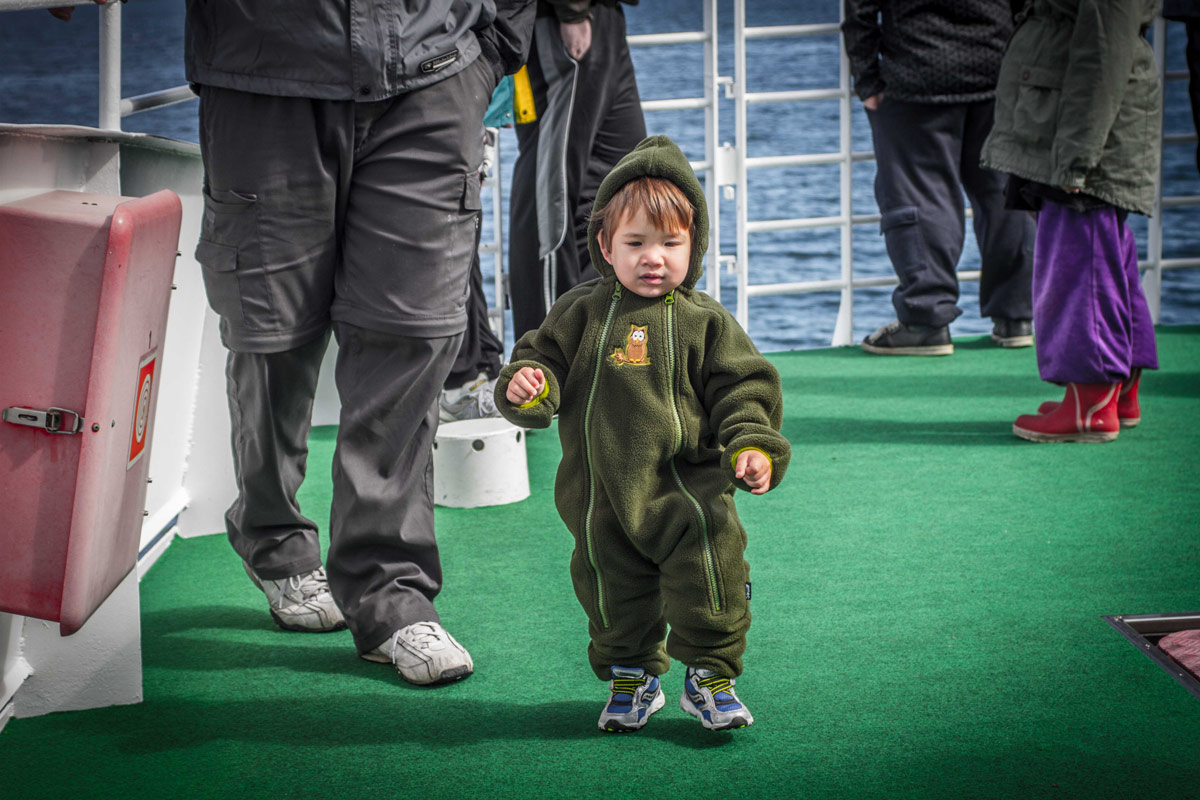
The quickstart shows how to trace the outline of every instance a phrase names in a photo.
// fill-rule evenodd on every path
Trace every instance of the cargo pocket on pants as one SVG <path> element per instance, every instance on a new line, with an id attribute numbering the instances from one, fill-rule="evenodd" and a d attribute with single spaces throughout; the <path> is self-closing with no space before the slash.
<path id="1" fill-rule="evenodd" d="M 474 269 L 478 258 L 478 250 L 480 230 L 482 219 L 481 180 L 477 173 L 472 172 L 464 176 L 460 211 L 465 215 L 471 215 L 472 219 L 470 229 L 471 241 L 468 247 L 469 251 L 467 261 L 470 269 Z M 465 305 L 470 294 L 470 274 L 468 270 L 459 305 Z"/>
<path id="2" fill-rule="evenodd" d="M 218 315 L 240 325 L 242 324 L 242 313 L 236 273 L 238 251 L 236 247 L 203 240 L 198 242 L 194 257 L 201 264 L 203 280 L 209 304 Z"/>
<path id="3" fill-rule="evenodd" d="M 462 197 L 462 210 L 468 213 L 481 211 L 482 206 L 481 201 L 481 197 L 480 180 L 478 174 L 468 174 L 464 176 L 464 181 Z"/>
<path id="4" fill-rule="evenodd" d="M 256 196 L 227 191 L 211 191 L 206 188 L 204 192 L 204 217 L 195 256 L 201 266 L 208 299 L 213 310 L 232 324 L 256 330 L 271 330 L 275 323 L 274 307 L 264 269 L 258 235 L 258 209 Z"/>
<path id="5" fill-rule="evenodd" d="M 919 226 L 919 213 L 916 207 L 906 206 L 881 213 L 880 230 L 885 239 L 886 250 L 903 284 L 916 282 L 920 272 L 927 268 L 930 256 L 927 246 Z"/>

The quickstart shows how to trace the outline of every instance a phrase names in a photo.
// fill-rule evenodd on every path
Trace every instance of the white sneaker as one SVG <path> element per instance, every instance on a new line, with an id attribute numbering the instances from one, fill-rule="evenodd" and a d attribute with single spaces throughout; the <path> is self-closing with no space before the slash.
<path id="1" fill-rule="evenodd" d="M 646 673 L 644 669 L 610 666 L 611 679 L 609 685 L 610 698 L 598 720 L 599 729 L 611 732 L 626 732 L 638 730 L 645 725 L 651 715 L 664 707 L 665 701 L 658 677 Z"/>
<path id="2" fill-rule="evenodd" d="M 753 723 L 753 718 L 748 709 L 741 701 L 734 690 L 735 680 L 720 675 L 710 670 L 687 667 L 684 688 L 680 701 L 681 709 L 698 719 L 704 727 L 711 730 L 724 730 L 748 727 Z"/>
<path id="3" fill-rule="evenodd" d="M 347 625 L 341 612 L 331 596 L 324 568 L 278 580 L 260 579 L 244 561 L 243 563 L 246 573 L 254 583 L 266 596 L 269 602 L 271 616 L 280 628 L 291 631 L 306 632 L 329 632 L 345 629 Z"/>
<path id="4" fill-rule="evenodd" d="M 439 396 L 439 418 L 441 422 L 450 422 L 482 418 L 499 417 L 500 413 L 495 405 L 494 394 L 496 379 L 489 379 L 486 372 L 480 372 L 477 376 L 456 389 L 442 391 Z"/>
<path id="5" fill-rule="evenodd" d="M 417 622 L 395 631 L 390 638 L 378 647 L 360 655 L 367 660 L 382 663 L 392 663 L 403 679 L 416 685 L 427 685 L 447 683 L 465 678 L 473 673 L 473 662 L 468 652 L 446 631 L 437 622 Z"/>

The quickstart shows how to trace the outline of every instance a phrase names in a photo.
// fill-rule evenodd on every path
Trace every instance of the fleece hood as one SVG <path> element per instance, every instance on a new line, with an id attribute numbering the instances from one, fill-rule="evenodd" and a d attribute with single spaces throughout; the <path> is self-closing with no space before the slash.
<path id="1" fill-rule="evenodd" d="M 667 136 L 657 135 L 646 138 L 620 160 L 600 185 L 593 207 L 593 214 L 604 207 L 615 194 L 629 181 L 642 177 L 657 177 L 672 181 L 684 194 L 693 205 L 695 230 L 692 240 L 691 258 L 688 273 L 681 287 L 691 290 L 695 286 L 703 272 L 703 258 L 707 249 L 709 224 L 706 200 L 702 187 L 686 157 L 675 143 Z M 615 275 L 613 267 L 602 255 L 598 241 L 599 222 L 593 218 L 588 227 L 588 246 L 593 265 L 602 276 L 609 278 Z"/>

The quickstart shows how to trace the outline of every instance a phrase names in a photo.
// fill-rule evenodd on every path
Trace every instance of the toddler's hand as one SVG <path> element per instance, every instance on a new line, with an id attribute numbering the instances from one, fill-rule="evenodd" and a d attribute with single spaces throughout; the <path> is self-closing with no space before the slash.
<path id="1" fill-rule="evenodd" d="M 540 395 L 545 385 L 545 378 L 542 370 L 528 367 L 523 367 L 514 374 L 509 383 L 506 392 L 506 396 L 509 402 L 518 405 L 526 404 Z"/>
<path id="2" fill-rule="evenodd" d="M 745 481 L 753 494 L 761 495 L 769 491 L 772 472 L 771 460 L 763 452 L 753 449 L 746 449 L 738 455 L 735 465 L 735 476 Z"/>

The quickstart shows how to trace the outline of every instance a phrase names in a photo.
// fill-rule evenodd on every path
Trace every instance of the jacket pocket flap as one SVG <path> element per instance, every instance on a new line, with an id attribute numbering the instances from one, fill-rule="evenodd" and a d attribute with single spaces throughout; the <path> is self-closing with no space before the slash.
<path id="1" fill-rule="evenodd" d="M 477 211 L 482 209 L 481 199 L 480 178 L 474 174 L 469 174 L 464 177 L 464 181 L 462 199 L 462 206 L 464 211 Z"/>
<path id="2" fill-rule="evenodd" d="M 238 250 L 236 247 L 205 240 L 200 240 L 197 245 L 195 253 L 196 260 L 203 266 L 215 272 L 228 272 L 236 270 Z"/>
<path id="3" fill-rule="evenodd" d="M 1022 65 L 1020 72 L 1020 81 L 1022 85 L 1032 86 L 1044 88 L 1059 89 L 1063 86 L 1064 70 L 1030 65 Z"/>
<path id="4" fill-rule="evenodd" d="M 207 188 L 203 190 L 206 207 L 221 213 L 239 213 L 253 207 L 257 202 L 257 195 L 248 193 L 229 190 L 211 190 Z"/>
<path id="5" fill-rule="evenodd" d="M 918 212 L 916 207 L 902 207 L 881 213 L 880 228 L 881 233 L 885 233 L 891 229 L 907 225 L 917 224 L 918 218 Z"/>

